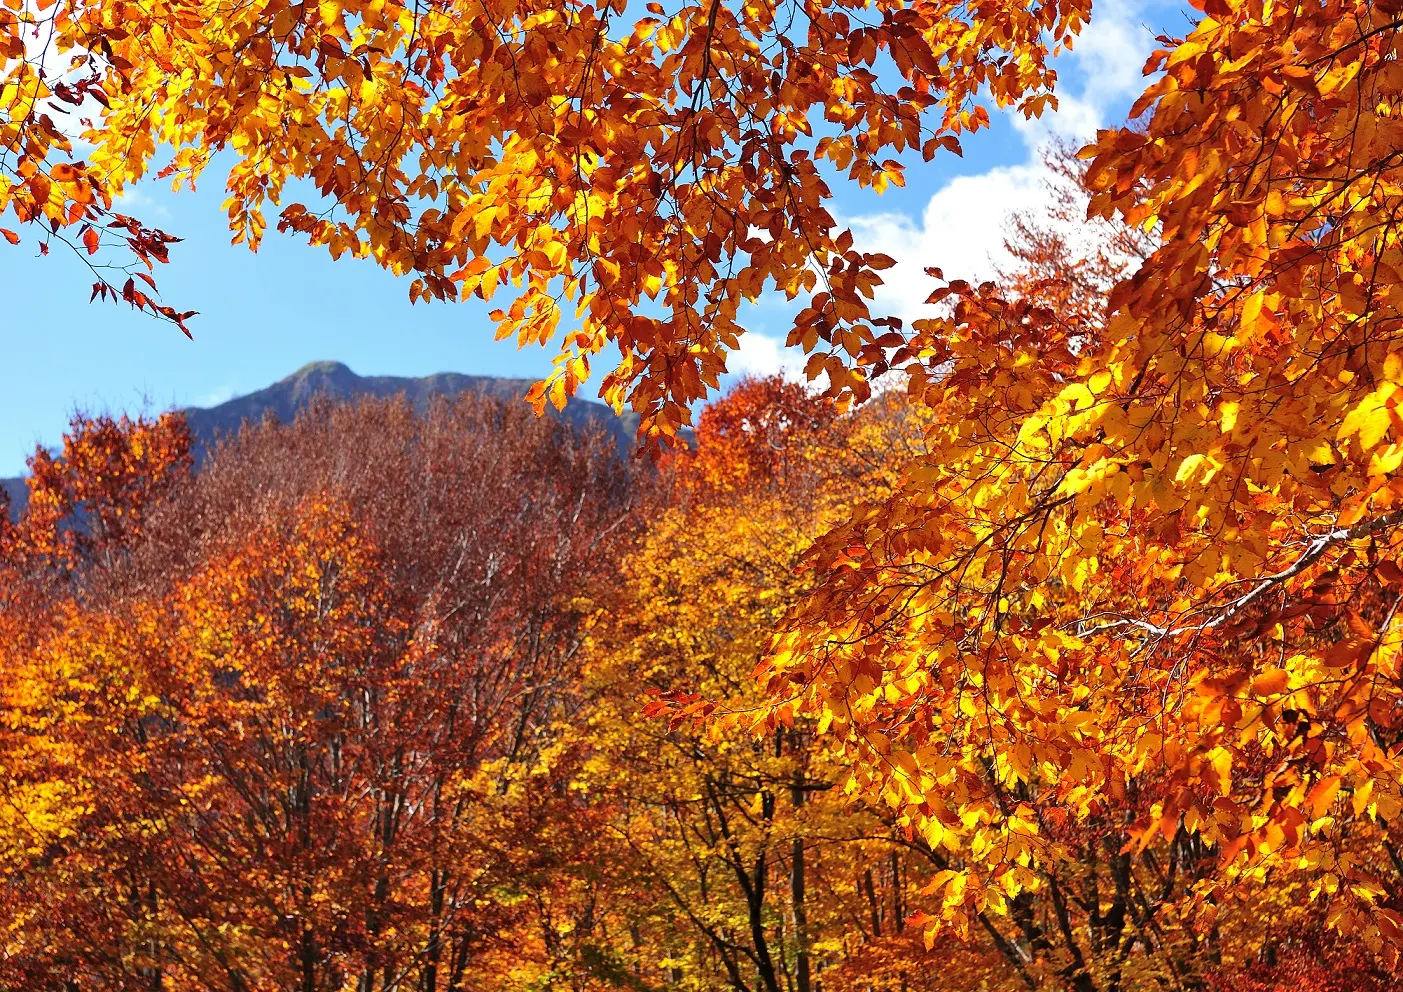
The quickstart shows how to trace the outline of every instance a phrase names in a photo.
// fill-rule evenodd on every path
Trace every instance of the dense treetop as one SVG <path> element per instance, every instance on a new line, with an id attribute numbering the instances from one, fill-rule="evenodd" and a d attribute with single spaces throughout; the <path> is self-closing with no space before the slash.
<path id="1" fill-rule="evenodd" d="M 364 255 L 409 278 L 413 297 L 509 296 L 496 318 L 501 336 L 562 343 L 559 369 L 531 398 L 563 404 L 608 345 L 621 354 L 601 388 L 615 408 L 631 405 L 654 448 L 674 437 L 738 343 L 740 305 L 774 289 L 797 301 L 791 336 L 840 416 L 870 416 L 874 378 L 904 386 L 920 438 L 869 475 L 823 433 L 834 421 L 782 393 L 766 411 L 722 406 L 701 433 L 740 460 L 698 458 L 678 473 L 716 500 L 809 458 L 834 472 L 805 496 L 821 517 L 797 519 L 756 503 L 798 576 L 756 657 L 764 697 L 748 702 L 673 686 L 656 701 L 678 729 L 718 714 L 766 738 L 808 720 L 856 802 L 943 865 L 925 888 L 924 932 L 982 935 L 1027 985 L 1053 980 L 1083 990 L 1161 981 L 1197 988 L 1199 953 L 1246 961 L 1241 906 L 1320 943 L 1323 925 L 1391 968 L 1403 943 L 1396 871 L 1403 862 L 1403 682 L 1397 614 L 1403 601 L 1403 338 L 1400 334 L 1400 11 L 1384 0 L 1210 0 L 1182 39 L 1165 39 L 1130 123 L 1103 132 L 1066 171 L 1079 188 L 1058 210 L 1086 210 L 1105 242 L 1088 253 L 1033 219 L 1016 232 L 1016 269 L 981 287 L 943 278 L 935 258 L 931 316 L 907 326 L 870 309 L 886 256 L 862 254 L 827 211 L 829 174 L 875 188 L 901 180 L 900 151 L 932 156 L 984 122 L 980 98 L 1036 115 L 1052 99 L 1049 60 L 1092 13 L 1079 4 L 899 2 L 710 3 L 636 9 L 607 3 L 177 2 L 10 3 L 0 15 L 7 81 L 0 97 L 0 201 L 19 226 L 97 257 L 112 238 L 147 263 L 165 259 L 166 236 L 111 213 L 112 195 L 151 170 L 190 183 L 225 151 L 234 232 L 255 246 L 269 219 L 336 254 Z M 84 542 L 35 518 L 13 546 L 62 577 Z M 346 534 L 336 507 L 313 500 L 277 536 L 298 548 Z M 55 116 L 60 105 L 91 117 L 92 155 L 78 163 Z M 182 321 L 133 278 L 121 287 L 100 279 L 94 289 Z M 57 513 L 90 498 L 75 483 L 52 484 Z M 121 470 L 159 482 L 132 447 Z M 392 593 L 367 566 L 366 601 Z"/>

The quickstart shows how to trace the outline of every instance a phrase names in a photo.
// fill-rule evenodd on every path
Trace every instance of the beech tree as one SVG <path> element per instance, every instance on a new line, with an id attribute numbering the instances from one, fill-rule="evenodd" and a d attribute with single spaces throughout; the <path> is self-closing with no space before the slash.
<path id="1" fill-rule="evenodd" d="M 760 705 L 751 673 L 775 624 L 802 590 L 793 571 L 828 507 L 840 503 L 837 491 L 820 495 L 842 455 L 844 432 L 831 402 L 807 395 L 799 385 L 770 380 L 747 382 L 704 411 L 696 433 L 696 448 L 666 467 L 652 494 L 646 534 L 623 564 L 625 580 L 619 604 L 591 638 L 590 678 L 601 690 L 592 726 L 599 775 L 618 806 L 611 824 L 640 872 L 658 890 L 634 918 L 642 941 L 667 964 L 659 976 L 668 986 L 741 992 L 810 992 L 816 985 L 815 942 L 831 931 L 832 883 L 851 888 L 851 868 L 863 859 L 861 829 L 881 826 L 861 816 L 839 825 L 846 803 L 834 790 L 835 771 L 812 745 L 812 728 L 790 722 L 754 740 L 732 736 L 716 740 L 684 719 L 660 720 L 649 716 L 663 705 L 638 690 L 704 707 Z M 817 843 L 827 827 L 832 843 Z"/>
<path id="2" fill-rule="evenodd" d="M 559 3 L 353 0 L 315 4 L 268 0 L 232 7 L 217 0 L 180 0 L 151 7 L 129 2 L 26 4 L 13 0 L 0 17 L 6 84 L 0 103 L 1 209 L 72 239 L 83 253 L 100 251 L 112 195 L 149 172 L 192 185 L 221 151 L 232 156 L 227 207 L 235 238 L 256 247 L 270 221 L 339 256 L 350 253 L 412 278 L 411 298 L 513 297 L 496 312 L 497 334 L 526 344 L 560 339 L 559 369 L 535 396 L 559 404 L 588 376 L 593 359 L 611 343 L 622 356 L 601 387 L 608 401 L 640 411 L 644 435 L 672 436 L 725 368 L 726 355 L 738 346 L 740 306 L 770 288 L 809 302 L 791 340 L 832 355 L 814 359 L 838 388 L 862 398 L 869 390 L 843 360 L 880 351 L 888 321 L 867 306 L 887 257 L 859 251 L 829 212 L 828 168 L 876 191 L 903 180 L 902 151 L 932 156 L 988 122 L 983 97 L 1033 116 L 1052 106 L 1050 55 L 1083 25 L 1090 4 L 1071 0 L 906 3 L 656 3 L 634 10 L 619 0 Z M 148 263 L 165 259 L 165 236 L 122 227 L 123 247 Z M 159 310 L 150 285 L 99 283 L 93 291 Z M 87 116 L 92 156 L 77 162 L 61 122 Z M 560 329 L 565 307 L 579 318 Z"/>
<path id="3" fill-rule="evenodd" d="M 778 646 L 776 687 L 802 683 L 806 702 L 832 718 L 869 790 L 908 811 L 913 824 L 960 855 L 943 891 L 942 913 L 965 927 L 971 913 L 1045 887 L 1067 857 L 1056 823 L 1094 820 L 1100 810 L 1126 817 L 1127 851 L 1135 856 L 1185 834 L 1203 846 L 1213 868 L 1192 884 L 1193 915 L 1211 919 L 1228 893 L 1294 885 L 1331 923 L 1395 963 L 1399 950 L 1396 563 L 1395 471 L 1391 399 L 1398 366 L 1391 299 L 1393 238 L 1389 98 L 1398 25 L 1376 5 L 1309 5 L 1286 16 L 1252 4 L 1226 4 L 1151 61 L 1167 69 L 1135 109 L 1145 124 L 1101 134 L 1087 178 L 1092 213 L 1155 233 L 1156 247 L 1109 290 L 1105 319 L 1070 325 L 1029 297 L 954 281 L 936 293 L 947 315 L 918 323 L 908 346 L 911 391 L 934 410 L 929 456 L 911 470 L 902 492 L 829 535 L 815 561 L 827 577 Z"/>

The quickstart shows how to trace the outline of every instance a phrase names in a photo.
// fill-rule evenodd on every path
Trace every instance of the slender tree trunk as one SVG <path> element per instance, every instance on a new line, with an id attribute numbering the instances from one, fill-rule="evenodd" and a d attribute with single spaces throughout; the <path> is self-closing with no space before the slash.
<path id="1" fill-rule="evenodd" d="M 796 992 L 811 992 L 810 939 L 805 901 L 805 851 L 803 838 L 796 836 L 792 841 L 791 864 L 791 898 L 796 937 Z M 805 801 L 803 769 L 801 765 L 795 769 L 791 795 L 792 803 L 796 814 Z M 800 750 L 797 731 L 792 740 L 797 766 Z"/>
<path id="2" fill-rule="evenodd" d="M 442 955 L 442 920 L 445 890 L 447 881 L 447 871 L 434 869 L 431 874 L 430 934 L 425 956 L 426 960 L 422 984 L 424 992 L 437 992 L 438 972 Z"/>
<path id="3" fill-rule="evenodd" d="M 893 848 L 890 855 L 892 879 L 892 889 L 893 925 L 895 932 L 899 934 L 904 932 L 905 915 L 903 897 L 903 888 L 899 852 Z"/>
<path id="4" fill-rule="evenodd" d="M 869 905 L 870 918 L 873 938 L 882 937 L 881 912 L 876 894 L 871 868 L 866 868 L 860 881 L 862 887 L 866 894 Z"/>
<path id="5" fill-rule="evenodd" d="M 791 897 L 796 936 L 796 992 L 811 992 L 809 938 L 805 899 L 805 853 L 803 839 L 795 838 L 792 843 L 791 866 Z"/>
<path id="6" fill-rule="evenodd" d="M 309 924 L 304 920 L 300 944 L 301 992 L 316 992 L 315 972 L 316 958 L 316 950 Z"/>

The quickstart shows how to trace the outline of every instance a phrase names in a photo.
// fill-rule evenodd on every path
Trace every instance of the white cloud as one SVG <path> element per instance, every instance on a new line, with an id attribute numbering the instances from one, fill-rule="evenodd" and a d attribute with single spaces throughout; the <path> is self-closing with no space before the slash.
<path id="1" fill-rule="evenodd" d="M 169 219 L 170 213 L 166 206 L 158 202 L 144 190 L 137 185 L 125 189 L 113 199 L 113 206 L 116 211 L 136 215 L 146 222 L 155 219 Z"/>
<path id="2" fill-rule="evenodd" d="M 1153 32 L 1141 22 L 1141 6 L 1134 0 L 1113 0 L 1097 7 L 1088 25 L 1074 41 L 1073 52 L 1080 70 L 1087 78 L 1086 91 L 1104 107 L 1109 102 L 1138 94 L 1144 88 L 1143 67 L 1154 46 Z"/>
<path id="3" fill-rule="evenodd" d="M 793 379 L 802 376 L 804 357 L 794 349 L 786 349 L 781 339 L 755 331 L 748 331 L 740 337 L 739 348 L 727 355 L 727 368 L 730 373 L 760 377 L 782 374 Z"/>
<path id="4" fill-rule="evenodd" d="M 1079 96 L 1058 95 L 1058 109 L 1046 113 L 1040 118 L 1026 118 L 1018 114 L 1011 115 L 1010 121 L 1028 148 L 1038 148 L 1055 139 L 1075 142 L 1092 137 L 1098 128 L 1102 126 L 1103 112 L 1097 102 Z"/>
<path id="5" fill-rule="evenodd" d="M 1058 109 L 1032 121 L 1013 114 L 1011 121 L 1023 144 L 1024 162 L 996 167 L 982 174 L 954 178 L 933 195 L 918 219 L 903 214 L 881 213 L 842 218 L 852 229 L 859 249 L 882 252 L 896 259 L 898 265 L 883 273 L 884 285 L 877 289 L 877 303 L 907 320 L 926 312 L 924 301 L 936 284 L 923 271 L 931 265 L 942 269 L 946 277 L 976 281 L 992 277 L 997 269 L 1010 261 L 1002 243 L 1013 216 L 1035 211 L 1049 200 L 1048 186 L 1056 180 L 1043 160 L 1049 143 L 1058 139 L 1077 142 L 1091 139 L 1098 128 L 1106 126 L 1112 109 L 1132 100 L 1147 85 L 1141 71 L 1154 46 L 1153 32 L 1140 22 L 1140 0 L 1099 0 L 1089 24 L 1075 41 L 1072 51 L 1059 59 L 1064 81 L 1069 75 L 1080 81 L 1080 88 L 1064 87 L 1058 94 Z"/>
<path id="6" fill-rule="evenodd" d="M 955 178 L 933 195 L 918 221 L 901 214 L 884 213 L 847 218 L 858 246 L 890 255 L 899 264 L 882 274 L 885 283 L 876 290 L 878 307 L 908 320 L 920 314 L 935 284 L 923 270 L 928 266 L 941 266 L 946 277 L 977 281 L 993 277 L 996 267 L 1008 257 L 1003 248 L 1006 226 L 1016 213 L 1035 209 L 1046 200 L 1047 170 L 1039 163 L 1000 167 L 978 175 Z"/>

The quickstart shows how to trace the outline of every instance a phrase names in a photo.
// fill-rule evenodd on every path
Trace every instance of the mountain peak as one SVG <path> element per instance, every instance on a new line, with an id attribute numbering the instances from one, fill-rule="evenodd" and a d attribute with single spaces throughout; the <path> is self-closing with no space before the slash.
<path id="1" fill-rule="evenodd" d="M 304 403 L 313 395 L 324 392 L 335 398 L 341 398 L 356 392 L 361 378 L 343 363 L 332 361 L 314 361 L 303 366 L 274 385 L 271 389 L 288 391 L 296 404 Z"/>
<path id="2" fill-rule="evenodd" d="M 384 397 L 403 395 L 416 410 L 424 410 L 435 397 L 451 398 L 469 391 L 513 403 L 521 403 L 532 380 L 466 375 L 448 372 L 418 378 L 390 376 L 360 376 L 343 363 L 335 361 L 313 361 L 266 388 L 205 408 L 188 408 L 183 411 L 192 437 L 197 465 L 220 437 L 232 436 L 244 422 L 256 422 L 270 414 L 283 422 L 289 422 L 318 395 L 340 402 L 367 396 Z M 638 419 L 634 413 L 617 418 L 605 404 L 573 396 L 562 412 L 549 414 L 577 427 L 598 425 L 615 438 L 622 451 L 631 447 Z M 0 479 L 11 498 L 11 511 L 16 514 L 27 496 L 23 479 Z"/>
<path id="3" fill-rule="evenodd" d="M 467 391 L 476 392 L 507 402 L 521 402 L 531 381 L 445 372 L 419 378 L 377 375 L 361 376 L 340 361 L 311 361 L 268 387 L 209 408 L 191 408 L 184 410 L 189 428 L 197 443 L 197 462 L 212 438 L 234 434 L 242 423 L 270 414 L 286 423 L 318 395 L 339 402 L 368 396 L 387 397 L 402 394 L 416 410 L 424 410 L 435 397 L 451 398 Z M 627 449 L 632 439 L 633 424 L 618 420 L 604 404 L 573 398 L 559 417 L 579 427 L 589 422 L 599 423 Z"/>
<path id="4" fill-rule="evenodd" d="M 358 377 L 350 368 L 343 363 L 331 360 L 309 362 L 284 378 L 285 382 L 316 376 L 341 376 Z"/>

